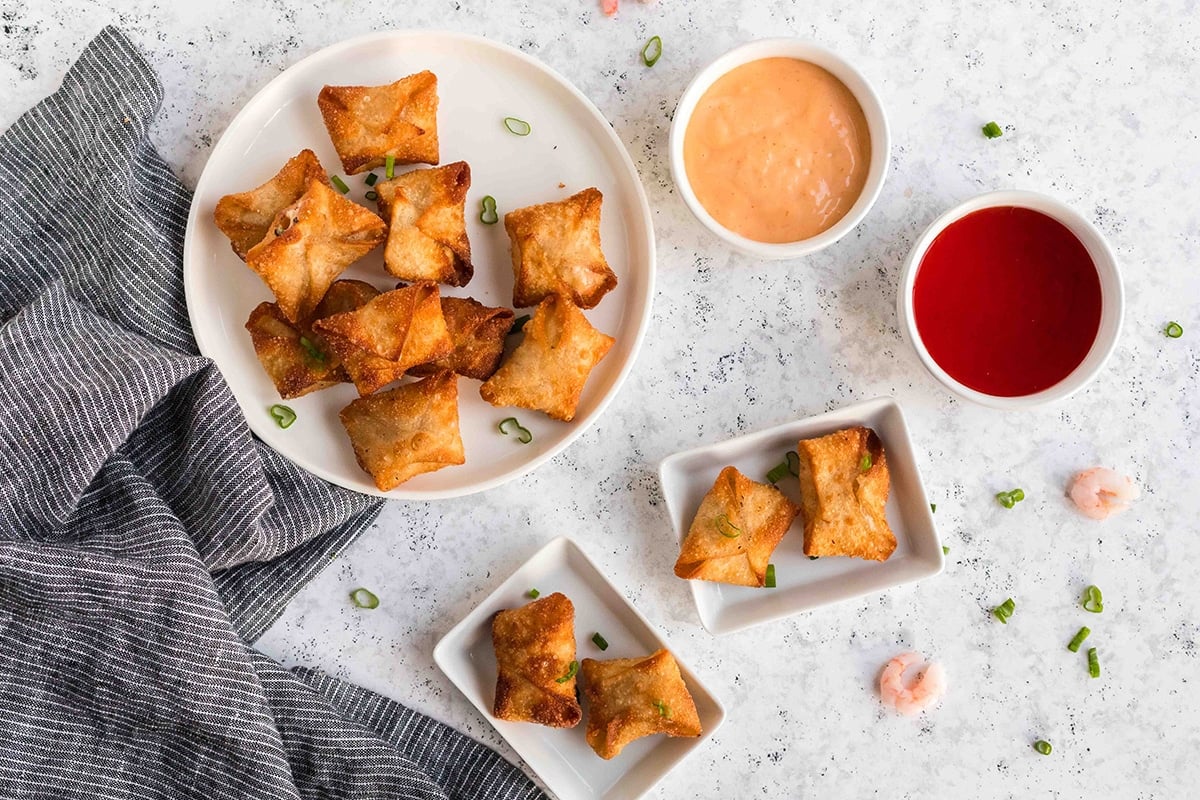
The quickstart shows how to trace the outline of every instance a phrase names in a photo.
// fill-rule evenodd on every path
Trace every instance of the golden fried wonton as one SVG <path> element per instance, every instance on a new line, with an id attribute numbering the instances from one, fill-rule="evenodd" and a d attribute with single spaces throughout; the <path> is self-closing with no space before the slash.
<path id="1" fill-rule="evenodd" d="M 382 242 L 387 228 L 377 215 L 347 199 L 323 183 L 314 181 L 296 202 L 279 212 L 265 238 L 247 253 L 247 264 L 256 271 L 272 291 L 284 316 L 292 322 L 308 321 L 334 280 L 348 267 Z"/>
<path id="2" fill-rule="evenodd" d="M 567 421 L 573 419 L 585 384 L 592 370 L 615 343 L 615 339 L 596 330 L 576 306 L 557 295 L 551 295 L 541 302 L 524 328 L 524 339 L 502 365 L 480 388 L 482 399 L 495 406 L 515 406 L 544 412 L 552 418 Z"/>
<path id="3" fill-rule="evenodd" d="M 340 418 L 349 436 L 359 465 L 370 474 L 381 491 L 388 491 L 417 475 L 465 463 L 464 449 L 459 429 L 457 378 L 452 372 L 442 372 L 425 379 L 353 401 L 340 412 Z"/>
<path id="4" fill-rule="evenodd" d="M 426 163 L 437 164 L 439 160 L 437 124 L 437 78 L 432 72 L 423 71 L 383 86 L 325 86 L 318 95 L 318 104 L 331 139 L 347 173 L 354 174 L 385 166 L 387 156 L 392 155 L 396 164 Z"/>
<path id="5" fill-rule="evenodd" d="M 450 355 L 455 348 L 443 315 L 437 284 L 419 283 L 381 294 L 355 310 L 318 320 L 313 324 L 314 331 L 322 336 L 341 360 L 362 396 L 369 395 L 388 383 L 398 379 L 410 368 Z"/>
<path id="6" fill-rule="evenodd" d="M 297 201 L 313 181 L 329 184 L 327 174 L 313 151 L 305 149 L 288 161 L 275 176 L 255 189 L 222 197 L 214 208 L 214 220 L 218 228 L 230 239 L 233 250 L 244 260 L 251 249 L 265 238 L 280 211 Z"/>
<path id="7" fill-rule="evenodd" d="M 663 733 L 673 737 L 698 737 L 703 731 L 694 702 L 681 675 L 676 661 L 669 651 L 661 649 L 650 656 L 602 661 L 584 659 L 581 666 L 584 689 L 589 705 L 586 733 L 586 741 L 598 755 L 605 759 L 614 758 L 630 742 L 646 736 Z"/>
<path id="8" fill-rule="evenodd" d="M 316 338 L 297 328 L 284 317 L 276 304 L 265 302 L 255 308 L 245 326 L 250 333 L 257 357 L 282 398 L 289 399 L 331 386 L 346 379 L 333 354 L 325 350 Z"/>
<path id="9" fill-rule="evenodd" d="M 473 275 L 470 246 L 466 231 L 464 205 L 470 182 L 470 166 L 462 161 L 441 167 L 415 170 L 376 184 L 380 212 L 390 227 L 384 255 L 386 269 L 392 274 L 407 281 L 426 280 L 457 286 L 465 286 Z"/>
<path id="10" fill-rule="evenodd" d="M 460 375 L 482 381 L 488 379 L 497 370 L 503 355 L 506 338 L 513 325 L 513 312 L 506 308 L 488 307 L 471 298 L 442 297 L 441 304 L 447 327 L 454 344 L 454 351 L 449 355 L 411 369 L 410 373 L 416 375 L 428 374 L 439 369 L 449 369 Z"/>
<path id="11" fill-rule="evenodd" d="M 849 556 L 878 561 L 887 560 L 898 545 L 887 520 L 885 508 L 890 488 L 890 476 L 882 443 L 874 432 L 862 426 L 838 431 L 820 438 L 801 440 L 798 445 L 801 500 L 805 519 L 804 534 L 804 552 L 810 556 Z"/>
<path id="12" fill-rule="evenodd" d="M 506 214 L 504 224 L 510 238 L 514 276 L 513 306 L 520 308 L 533 306 L 552 293 L 559 293 L 572 299 L 577 306 L 586 309 L 595 307 L 604 295 L 618 284 L 601 250 L 600 229 L 602 194 L 598 189 L 589 188 L 561 201 L 521 208 Z"/>
<path id="13" fill-rule="evenodd" d="M 499 611 L 493 620 L 492 633 L 498 672 L 493 712 L 497 718 L 511 721 L 532 722 L 559 728 L 574 727 L 583 716 L 576 695 L 576 650 L 574 630 L 574 605 L 562 593 L 553 593 L 519 608 Z"/>
<path id="14" fill-rule="evenodd" d="M 713 486 L 702 501 L 682 546 L 674 571 L 678 577 L 757 587 L 765 586 L 766 570 L 772 554 L 800 510 L 775 487 L 750 480 L 731 465 L 722 470 Z"/>

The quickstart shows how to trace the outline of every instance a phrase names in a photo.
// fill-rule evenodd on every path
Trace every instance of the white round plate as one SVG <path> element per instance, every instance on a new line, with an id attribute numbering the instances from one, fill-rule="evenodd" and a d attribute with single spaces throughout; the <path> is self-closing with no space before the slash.
<path id="1" fill-rule="evenodd" d="M 315 475 L 352 490 L 397 499 L 429 499 L 458 496 L 488 489 L 525 474 L 567 447 L 601 414 L 631 369 L 651 315 L 655 261 L 654 238 L 648 204 L 633 163 L 606 119 L 576 88 L 540 62 L 512 48 L 479 37 L 435 31 L 396 31 L 368 35 L 328 47 L 292 66 L 259 91 L 232 122 L 213 151 L 198 184 L 188 220 L 184 252 L 184 277 L 190 318 L 200 350 L 218 365 L 254 432 L 279 453 Z M 285 431 L 277 427 L 267 409 L 281 400 L 258 362 L 244 324 L 255 305 L 274 298 L 255 273 L 239 260 L 213 222 L 213 209 L 220 196 L 250 189 L 269 179 L 292 156 L 304 148 L 313 148 L 328 171 L 346 179 L 352 199 L 374 209 L 365 199 L 364 175 L 345 176 L 315 102 L 323 85 L 381 85 L 426 68 L 438 75 L 440 163 L 464 160 L 471 165 L 472 181 L 466 205 L 475 276 L 465 288 L 441 287 L 446 295 L 475 298 L 488 305 L 511 307 L 513 281 L 508 238 L 502 224 L 484 225 L 478 220 L 482 196 L 494 195 L 500 215 L 523 206 L 562 199 L 593 185 L 603 192 L 601 246 L 620 283 L 587 315 L 594 327 L 617 338 L 614 347 L 592 372 L 573 422 L 561 423 L 533 411 L 492 407 L 478 396 L 479 381 L 459 378 L 460 422 L 467 463 L 417 477 L 384 494 L 359 467 L 337 413 L 358 395 L 347 383 L 285 402 L 297 412 L 297 421 Z M 397 282 L 383 269 L 381 247 L 342 274 L 390 290 Z M 529 446 L 496 431 L 498 422 L 513 415 L 535 435 Z M 521 138 L 507 131 L 502 122 L 509 115 L 530 122 L 533 133 Z"/>

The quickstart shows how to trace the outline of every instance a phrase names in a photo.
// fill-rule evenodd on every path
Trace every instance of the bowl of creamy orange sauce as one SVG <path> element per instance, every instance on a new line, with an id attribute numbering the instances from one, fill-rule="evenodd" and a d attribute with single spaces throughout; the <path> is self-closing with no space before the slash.
<path id="1" fill-rule="evenodd" d="M 714 60 L 697 75 L 679 100 L 671 129 L 670 160 L 674 180 L 689 210 L 709 229 L 739 251 L 766 259 L 786 259 L 807 255 L 827 247 L 849 232 L 866 216 L 882 188 L 889 162 L 890 136 L 882 104 L 864 76 L 841 57 L 824 48 L 796 39 L 771 39 L 747 43 Z"/>

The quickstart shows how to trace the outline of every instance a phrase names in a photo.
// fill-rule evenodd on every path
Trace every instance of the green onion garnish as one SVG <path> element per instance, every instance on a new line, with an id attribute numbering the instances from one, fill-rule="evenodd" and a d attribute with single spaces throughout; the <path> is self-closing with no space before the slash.
<path id="1" fill-rule="evenodd" d="M 727 515 L 721 513 L 714 521 L 714 525 L 717 531 L 724 537 L 733 539 L 741 536 L 742 532 L 740 528 L 732 524 Z"/>
<path id="2" fill-rule="evenodd" d="M 1180 338 L 1183 333 L 1183 327 L 1178 323 L 1173 321 L 1168 324 L 1164 330 L 1165 335 L 1170 338 Z"/>
<path id="3" fill-rule="evenodd" d="M 508 335 L 512 335 L 521 332 L 526 323 L 530 320 L 530 315 L 522 315 L 514 320 Z"/>
<path id="4" fill-rule="evenodd" d="M 366 588 L 359 587 L 350 592 L 349 596 L 355 606 L 365 609 L 373 609 L 378 607 L 380 603 L 379 597 Z"/>
<path id="5" fill-rule="evenodd" d="M 269 412 L 281 429 L 286 429 L 292 425 L 296 420 L 297 416 L 293 409 L 285 405 L 280 404 L 276 404 L 269 407 Z"/>
<path id="6" fill-rule="evenodd" d="M 776 588 L 776 576 L 775 565 L 773 564 L 768 564 L 765 575 L 765 588 Z"/>
<path id="7" fill-rule="evenodd" d="M 1012 615 L 1015 609 L 1015 603 L 1010 597 L 1000 605 L 993 609 L 992 614 L 998 619 L 1005 624 Z"/>
<path id="8" fill-rule="evenodd" d="M 395 177 L 395 156 L 390 154 L 386 156 L 385 163 L 385 176 L 387 179 L 391 179 Z"/>
<path id="9" fill-rule="evenodd" d="M 942 550 L 944 555 L 948 555 L 950 551 L 950 547 L 942 545 Z"/>
<path id="10" fill-rule="evenodd" d="M 512 117 L 505 117 L 503 121 L 504 125 L 509 132 L 518 136 L 526 136 L 530 134 L 532 129 L 529 123 L 518 118 Z"/>
<path id="11" fill-rule="evenodd" d="M 860 459 L 859 466 L 860 472 L 865 472 L 871 468 L 873 461 L 871 454 L 868 452 L 863 454 L 862 458 Z"/>
<path id="12" fill-rule="evenodd" d="M 983 126 L 982 129 L 983 134 L 989 139 L 1000 138 L 1003 134 L 1001 127 L 996 122 L 992 121 Z"/>
<path id="13" fill-rule="evenodd" d="M 1082 643 L 1090 634 L 1090 629 L 1085 626 L 1080 628 L 1076 635 L 1072 639 L 1067 646 L 1067 649 L 1072 652 L 1078 652 Z"/>
<path id="14" fill-rule="evenodd" d="M 663 700 L 655 700 L 653 704 L 658 711 L 661 717 L 668 718 L 670 717 L 670 708 Z"/>
<path id="15" fill-rule="evenodd" d="M 789 472 L 795 477 L 799 477 L 799 457 L 797 451 L 788 451 L 786 454 L 786 461 Z"/>
<path id="16" fill-rule="evenodd" d="M 1052 748 L 1050 744 L 1044 740 L 1039 740 L 1034 743 L 1033 747 L 1040 755 L 1047 756 L 1051 754 Z"/>
<path id="17" fill-rule="evenodd" d="M 597 631 L 592 638 L 593 643 L 602 651 L 607 650 L 608 646 L 609 646 L 607 640 Z"/>
<path id="18" fill-rule="evenodd" d="M 1010 509 L 1014 507 L 1016 503 L 1025 500 L 1025 495 L 1022 489 L 1017 488 L 1007 492 L 1000 492 L 996 494 L 997 501 L 1004 507 Z"/>
<path id="19" fill-rule="evenodd" d="M 365 192 L 364 198 L 369 201 L 377 201 L 379 196 L 377 192 L 373 190 Z"/>
<path id="20" fill-rule="evenodd" d="M 662 54 L 662 41 L 660 36 L 654 35 L 647 43 L 641 52 L 642 59 L 647 67 L 653 67 L 658 61 Z"/>
<path id="21" fill-rule="evenodd" d="M 333 175 L 330 179 L 335 188 L 343 194 L 349 193 L 349 187 L 339 176 Z"/>
<path id="22" fill-rule="evenodd" d="M 374 186 L 378 180 L 378 176 L 372 172 L 367 175 L 364 180 L 367 186 Z"/>
<path id="23" fill-rule="evenodd" d="M 1087 650 L 1088 665 L 1089 673 L 1092 678 L 1098 678 L 1100 675 L 1100 668 L 1097 649 L 1094 647 Z"/>
<path id="24" fill-rule="evenodd" d="M 819 556 L 811 555 L 806 557 L 810 560 L 818 560 Z"/>
<path id="25" fill-rule="evenodd" d="M 308 357 L 317 362 L 324 363 L 326 359 L 325 354 L 314 344 L 307 337 L 301 336 L 298 343 L 304 348 Z"/>
<path id="26" fill-rule="evenodd" d="M 556 679 L 556 683 L 565 683 L 575 676 L 578 670 L 579 662 L 572 660 L 569 665 L 566 674 L 561 677 Z"/>
<path id="27" fill-rule="evenodd" d="M 506 426 L 512 428 L 517 434 L 518 440 L 523 444 L 529 444 L 533 439 L 532 433 L 521 425 L 515 417 L 509 417 L 501 421 L 498 426 L 498 430 L 505 435 L 509 435 L 512 431 L 506 430 Z"/>
<path id="28" fill-rule="evenodd" d="M 1087 611 L 1094 613 L 1101 613 L 1103 610 L 1103 597 L 1100 588 L 1090 584 L 1084 591 L 1082 602 L 1082 607 Z"/>
<path id="29" fill-rule="evenodd" d="M 528 597 L 532 599 L 537 599 L 540 595 L 540 591 L 535 588 L 531 588 L 527 593 Z"/>
<path id="30" fill-rule="evenodd" d="M 497 223 L 499 219 L 496 208 L 496 202 L 493 196 L 488 195 L 483 197 L 481 202 L 482 210 L 480 216 L 480 221 L 484 224 L 492 225 Z"/>
<path id="31" fill-rule="evenodd" d="M 931 512 L 935 513 L 936 511 L 937 505 L 932 503 L 930 504 Z"/>
<path id="32" fill-rule="evenodd" d="M 772 484 L 774 484 L 789 474 L 788 465 L 785 461 L 772 468 L 767 474 L 767 480 Z"/>

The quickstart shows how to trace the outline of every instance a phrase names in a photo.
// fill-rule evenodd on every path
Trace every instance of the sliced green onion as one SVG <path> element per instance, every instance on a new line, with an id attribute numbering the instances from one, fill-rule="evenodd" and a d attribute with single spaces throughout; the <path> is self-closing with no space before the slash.
<path id="1" fill-rule="evenodd" d="M 1082 607 L 1087 611 L 1094 613 L 1102 613 L 1103 609 L 1103 597 L 1100 589 L 1093 585 L 1089 585 L 1084 591 L 1082 602 Z"/>
<path id="2" fill-rule="evenodd" d="M 765 588 L 776 588 L 776 576 L 775 565 L 773 564 L 768 564 L 765 575 Z"/>
<path id="3" fill-rule="evenodd" d="M 1023 501 L 1025 498 L 1025 494 L 1022 489 L 1016 488 L 1009 493 L 1012 498 L 1015 502 Z"/>
<path id="4" fill-rule="evenodd" d="M 391 179 L 395 177 L 395 156 L 390 154 L 386 156 L 385 163 L 385 176 L 387 179 Z"/>
<path id="5" fill-rule="evenodd" d="M 512 117 L 505 117 L 503 121 L 504 125 L 509 132 L 518 136 L 526 136 L 530 134 L 532 129 L 529 123 L 518 118 Z"/>
<path id="6" fill-rule="evenodd" d="M 788 464 L 784 461 L 777 465 L 767 473 L 767 480 L 772 484 L 774 484 L 789 474 Z"/>
<path id="7" fill-rule="evenodd" d="M 482 198 L 480 220 L 484 224 L 491 225 L 497 223 L 499 219 L 496 208 L 496 202 L 493 196 L 487 195 Z"/>
<path id="8" fill-rule="evenodd" d="M 786 454 L 786 461 L 789 472 L 795 477 L 799 477 L 799 464 L 800 460 L 797 451 L 788 451 Z"/>
<path id="9" fill-rule="evenodd" d="M 379 597 L 369 590 L 365 588 L 360 587 L 350 591 L 349 596 L 354 605 L 360 608 L 367 609 L 373 609 L 378 607 L 380 603 Z"/>
<path id="10" fill-rule="evenodd" d="M 1033 744 L 1033 748 L 1041 755 L 1046 756 L 1050 755 L 1052 751 L 1052 746 L 1046 740 L 1039 740 Z"/>
<path id="11" fill-rule="evenodd" d="M 365 192 L 364 198 L 369 201 L 377 201 L 379 196 L 377 192 L 373 190 Z"/>
<path id="12" fill-rule="evenodd" d="M 809 560 L 818 560 L 819 556 L 812 555 L 808 556 L 807 556 Z"/>
<path id="13" fill-rule="evenodd" d="M 950 547 L 942 545 L 942 550 L 944 555 L 948 555 L 950 551 Z"/>
<path id="14" fill-rule="evenodd" d="M 325 354 L 312 342 L 307 337 L 301 336 L 299 339 L 299 343 L 304 349 L 309 357 L 317 362 L 324 363 L 326 359 Z"/>
<path id="15" fill-rule="evenodd" d="M 1076 635 L 1072 639 L 1067 646 L 1067 649 L 1072 652 L 1078 652 L 1082 643 L 1090 634 L 1090 629 L 1085 626 L 1080 628 Z"/>
<path id="16" fill-rule="evenodd" d="M 329 179 L 336 189 L 343 194 L 349 193 L 349 186 L 344 182 L 340 176 L 334 175 Z"/>
<path id="17" fill-rule="evenodd" d="M 1099 665 L 1097 648 L 1093 647 L 1087 651 L 1088 665 L 1089 673 L 1092 678 L 1096 678 L 1100 677 L 1100 665 Z"/>
<path id="18" fill-rule="evenodd" d="M 532 599 L 537 599 L 540 595 L 540 591 L 535 588 L 531 588 L 527 593 L 528 597 Z"/>
<path id="19" fill-rule="evenodd" d="M 732 524 L 727 515 L 721 513 L 714 521 L 714 525 L 716 529 L 722 536 L 732 539 L 737 538 L 742 535 L 742 530 L 738 527 Z"/>
<path id="20" fill-rule="evenodd" d="M 670 717 L 670 708 L 663 700 L 659 699 L 653 702 L 661 717 L 668 718 Z"/>
<path id="21" fill-rule="evenodd" d="M 293 409 L 285 405 L 280 404 L 276 404 L 269 407 L 268 411 L 281 429 L 287 429 L 296 421 L 297 416 Z"/>
<path id="22" fill-rule="evenodd" d="M 1183 327 L 1178 323 L 1173 321 L 1168 324 L 1164 330 L 1165 335 L 1170 338 L 1180 338 L 1183 333 Z"/>
<path id="23" fill-rule="evenodd" d="M 607 650 L 608 646 L 609 646 L 607 641 L 598 631 L 592 636 L 592 641 L 601 651 Z"/>
<path id="24" fill-rule="evenodd" d="M 1001 137 L 1003 133 L 1002 129 L 996 122 L 992 121 L 983 126 L 982 129 L 983 134 L 989 139 L 993 139 Z"/>
<path id="25" fill-rule="evenodd" d="M 873 461 L 871 454 L 868 452 L 864 453 L 859 463 L 859 468 L 860 472 L 865 472 L 871 468 Z"/>
<path id="26" fill-rule="evenodd" d="M 1005 625 L 1015 610 L 1015 603 L 1010 597 L 1000 605 L 993 609 L 992 614 Z"/>
<path id="27" fill-rule="evenodd" d="M 565 683 L 575 676 L 578 670 L 579 663 L 574 660 L 570 662 L 567 673 L 561 677 L 556 679 L 556 683 Z"/>
<path id="28" fill-rule="evenodd" d="M 931 512 L 935 513 L 936 511 L 937 505 L 932 503 L 930 504 Z"/>
<path id="29" fill-rule="evenodd" d="M 364 180 L 367 186 L 374 186 L 378 180 L 378 176 L 372 172 L 367 175 Z"/>
<path id="30" fill-rule="evenodd" d="M 516 431 L 518 439 L 522 444 L 529 444 L 533 439 L 532 433 L 521 425 L 515 417 L 509 417 L 501 421 L 498 426 L 498 430 L 504 435 L 508 435 L 512 432 Z M 514 430 L 506 430 L 506 426 Z"/>
<path id="31" fill-rule="evenodd" d="M 1025 494 L 1022 489 L 1017 488 L 1007 492 L 1000 492 L 995 495 L 998 502 L 1005 508 L 1012 509 L 1016 503 L 1025 500 Z"/>
<path id="32" fill-rule="evenodd" d="M 660 36 L 654 35 L 646 44 L 641 52 L 642 59 L 647 67 L 653 67 L 658 61 L 662 54 L 662 41 Z"/>
<path id="33" fill-rule="evenodd" d="M 511 327 L 508 335 L 512 335 L 521 332 L 526 324 L 530 319 L 530 315 L 525 314 L 515 319 Z"/>

